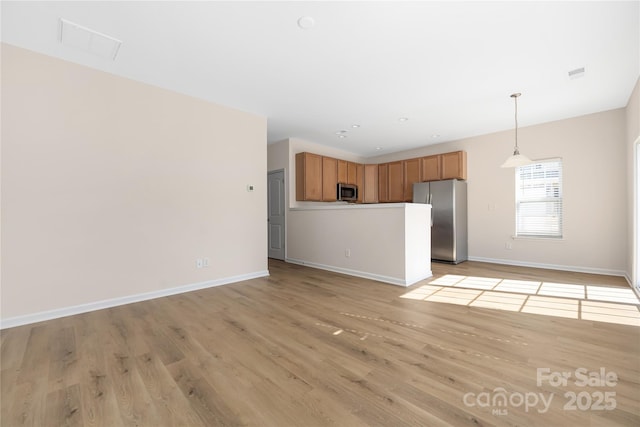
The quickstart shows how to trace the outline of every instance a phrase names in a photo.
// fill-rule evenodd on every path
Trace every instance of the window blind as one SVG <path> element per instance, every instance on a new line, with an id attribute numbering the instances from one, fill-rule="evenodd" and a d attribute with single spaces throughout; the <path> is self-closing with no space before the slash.
<path id="1" fill-rule="evenodd" d="M 562 159 L 549 159 L 516 168 L 516 237 L 562 238 L 563 225 L 563 200 L 562 177 Z"/>

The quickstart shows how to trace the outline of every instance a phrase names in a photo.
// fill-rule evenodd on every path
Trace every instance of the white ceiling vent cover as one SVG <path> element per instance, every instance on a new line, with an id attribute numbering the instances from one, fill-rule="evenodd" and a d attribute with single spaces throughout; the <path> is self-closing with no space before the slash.
<path id="1" fill-rule="evenodd" d="M 121 45 L 122 41 L 61 18 L 60 21 L 60 27 L 59 40 L 63 45 L 79 49 L 99 56 L 111 60 L 115 60 Z"/>
<path id="2" fill-rule="evenodd" d="M 584 76 L 585 74 L 585 67 L 581 67 L 572 70 L 568 72 L 568 75 L 569 79 L 576 79 Z"/>

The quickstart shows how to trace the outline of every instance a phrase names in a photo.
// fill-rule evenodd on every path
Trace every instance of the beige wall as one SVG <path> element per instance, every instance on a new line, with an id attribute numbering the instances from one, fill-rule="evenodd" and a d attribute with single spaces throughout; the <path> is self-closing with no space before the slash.
<path id="1" fill-rule="evenodd" d="M 636 159 L 638 147 L 635 146 L 640 142 L 640 78 L 638 80 L 628 102 L 626 109 L 626 147 L 627 169 L 627 198 L 628 202 L 627 215 L 627 226 L 629 231 L 627 235 L 627 243 L 626 274 L 629 281 L 633 284 L 639 285 L 640 281 L 637 269 L 636 261 L 638 257 L 638 248 L 634 243 L 634 236 L 637 236 L 638 231 L 634 220 L 640 213 L 636 211 L 637 197 L 638 192 L 635 174 L 640 172 L 635 170 Z"/>
<path id="2" fill-rule="evenodd" d="M 367 159 L 374 163 L 464 149 L 468 154 L 468 204 L 469 252 L 470 258 L 489 261 L 615 274 L 623 275 L 626 267 L 627 216 L 625 122 L 625 109 L 619 109 L 519 129 L 519 144 L 522 153 L 533 159 L 562 157 L 564 172 L 564 239 L 558 241 L 535 239 L 511 239 L 514 233 L 515 203 L 515 169 L 501 169 L 500 165 L 512 151 L 514 134 L 512 130 L 441 144 L 428 146 L 420 149 Z M 512 251 L 505 248 L 507 241 L 513 244 Z"/>
<path id="3" fill-rule="evenodd" d="M 157 293 L 187 285 L 228 281 L 267 273 L 266 214 L 266 119 L 3 44 L 2 54 L 2 320 L 135 295 Z M 210 257 L 211 267 L 196 269 L 195 259 Z M 255 192 L 246 192 L 247 183 L 255 185 Z"/>

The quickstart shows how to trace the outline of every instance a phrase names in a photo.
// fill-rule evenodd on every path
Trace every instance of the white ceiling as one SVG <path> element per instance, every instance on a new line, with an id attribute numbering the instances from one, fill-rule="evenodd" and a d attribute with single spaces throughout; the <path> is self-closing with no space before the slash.
<path id="1" fill-rule="evenodd" d="M 640 2 L 576 2 L 456 2 L 327 2 L 309 1 L 287 2 L 1 2 L 3 42 L 268 117 L 268 142 L 295 137 L 369 156 L 513 128 L 513 92 L 523 92 L 518 104 L 520 126 L 526 126 L 625 106 L 640 73 Z M 58 39 L 60 17 L 124 41 L 114 62 L 61 44 Z M 305 30 L 296 25 L 299 17 L 312 17 L 316 25 Z M 568 71 L 585 66 L 585 76 L 569 80 Z M 347 130 L 347 138 L 338 138 L 336 131 Z"/>

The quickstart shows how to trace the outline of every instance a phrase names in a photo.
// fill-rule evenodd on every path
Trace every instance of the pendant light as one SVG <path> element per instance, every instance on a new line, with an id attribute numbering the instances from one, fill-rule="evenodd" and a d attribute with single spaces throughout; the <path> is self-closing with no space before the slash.
<path id="1" fill-rule="evenodd" d="M 517 99 L 522 93 L 515 93 L 510 95 L 510 97 L 514 98 L 515 106 L 515 145 L 513 155 L 508 158 L 501 166 L 503 168 L 509 168 L 522 166 L 533 163 L 530 159 L 523 155 L 519 153 L 518 142 L 518 131 L 517 108 Z"/>

